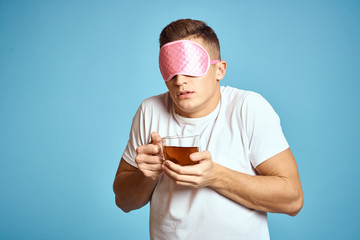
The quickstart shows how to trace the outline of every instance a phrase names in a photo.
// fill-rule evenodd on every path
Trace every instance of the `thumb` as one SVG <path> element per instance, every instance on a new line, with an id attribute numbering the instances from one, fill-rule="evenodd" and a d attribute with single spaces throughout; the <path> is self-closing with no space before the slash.
<path id="1" fill-rule="evenodd" d="M 161 136 L 156 132 L 152 132 L 151 135 L 151 143 L 156 144 L 161 142 Z"/>

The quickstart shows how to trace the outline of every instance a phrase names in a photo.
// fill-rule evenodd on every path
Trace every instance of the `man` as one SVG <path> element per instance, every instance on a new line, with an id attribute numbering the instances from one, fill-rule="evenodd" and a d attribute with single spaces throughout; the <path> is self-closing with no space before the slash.
<path id="1" fill-rule="evenodd" d="M 128 143 L 119 165 L 114 182 L 115 199 L 117 206 L 126 212 L 142 207 L 150 201 L 150 235 L 152 239 L 269 239 L 266 212 L 284 213 L 293 216 L 299 212 L 303 204 L 303 194 L 296 163 L 281 129 L 279 118 L 267 101 L 258 94 L 229 87 L 219 86 L 226 72 L 226 62 L 220 59 L 220 49 L 218 39 L 214 31 L 202 21 L 185 19 L 173 22 L 164 28 L 160 36 L 160 48 L 159 63 L 161 72 L 169 92 L 146 99 L 141 105 L 134 117 Z M 201 148 L 206 150 L 190 155 L 191 160 L 199 163 L 191 166 L 180 166 L 168 160 L 162 161 L 161 137 L 177 135 L 200 135 Z"/>

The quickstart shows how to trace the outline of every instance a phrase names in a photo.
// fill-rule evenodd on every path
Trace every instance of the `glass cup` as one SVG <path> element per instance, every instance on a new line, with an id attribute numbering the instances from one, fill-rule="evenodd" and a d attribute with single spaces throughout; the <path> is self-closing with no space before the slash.
<path id="1" fill-rule="evenodd" d="M 162 148 L 163 152 L 164 160 L 169 160 L 179 165 L 184 166 L 197 164 L 199 162 L 192 161 L 189 156 L 191 154 L 199 151 L 200 137 L 197 135 L 193 136 L 171 136 L 162 138 Z"/>

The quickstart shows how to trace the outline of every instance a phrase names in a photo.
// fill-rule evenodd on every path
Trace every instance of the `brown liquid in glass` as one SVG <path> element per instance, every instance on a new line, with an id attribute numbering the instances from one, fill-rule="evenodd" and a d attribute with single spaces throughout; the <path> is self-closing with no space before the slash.
<path id="1" fill-rule="evenodd" d="M 197 164 L 199 162 L 192 161 L 189 156 L 189 155 L 193 153 L 198 152 L 198 147 L 187 147 L 169 146 L 164 146 L 164 156 L 166 160 L 169 160 L 173 162 L 182 166 L 191 165 Z"/>

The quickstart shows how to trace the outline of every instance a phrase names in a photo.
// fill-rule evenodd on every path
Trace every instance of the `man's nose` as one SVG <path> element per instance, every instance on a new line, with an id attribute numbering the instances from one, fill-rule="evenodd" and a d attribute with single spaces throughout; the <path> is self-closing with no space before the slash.
<path id="1" fill-rule="evenodd" d="M 183 75 L 179 74 L 180 75 L 176 75 L 174 78 L 176 86 L 177 85 L 182 85 L 186 83 L 187 81 L 187 77 Z"/>

